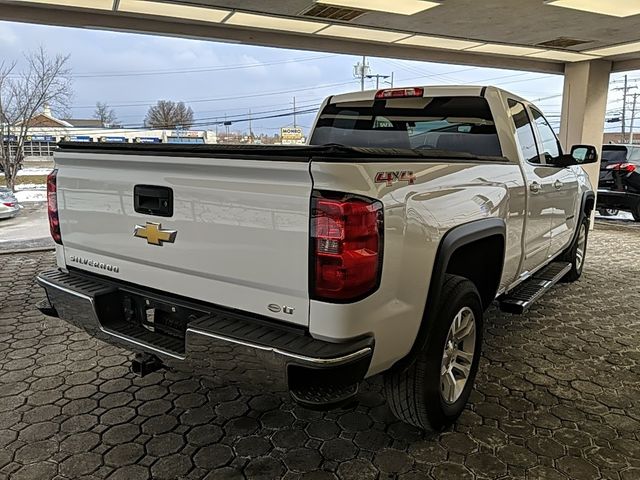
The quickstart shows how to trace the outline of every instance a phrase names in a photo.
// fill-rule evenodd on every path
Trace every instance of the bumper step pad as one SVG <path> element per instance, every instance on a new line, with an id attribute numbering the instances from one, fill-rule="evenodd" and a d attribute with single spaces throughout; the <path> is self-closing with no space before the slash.
<path id="1" fill-rule="evenodd" d="M 355 398 L 358 392 L 358 383 L 347 385 L 314 385 L 300 386 L 291 388 L 290 393 L 293 399 L 299 404 L 307 408 L 317 410 L 324 410 L 331 409 L 344 404 Z"/>
<path id="2" fill-rule="evenodd" d="M 567 262 L 552 262 L 507 294 L 499 298 L 499 305 L 501 310 L 508 313 L 521 314 L 525 312 L 545 293 L 566 275 L 571 268 L 571 264 Z"/>

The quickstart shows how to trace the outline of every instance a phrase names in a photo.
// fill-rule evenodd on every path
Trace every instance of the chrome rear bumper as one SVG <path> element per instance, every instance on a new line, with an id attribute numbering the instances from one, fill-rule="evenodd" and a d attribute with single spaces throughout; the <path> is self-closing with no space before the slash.
<path id="1" fill-rule="evenodd" d="M 211 305 L 195 304 L 157 292 L 146 291 L 138 287 L 119 283 L 82 272 L 53 270 L 39 274 L 36 281 L 46 290 L 49 302 L 59 317 L 84 330 L 94 337 L 134 352 L 144 352 L 156 355 L 169 367 L 192 372 L 228 383 L 246 383 L 268 385 L 270 389 L 291 389 L 291 369 L 296 369 L 295 379 L 304 378 L 307 372 L 334 373 L 339 382 L 357 383 L 366 375 L 373 351 L 373 338 L 361 338 L 342 343 L 332 343 L 314 339 L 304 329 L 278 324 L 265 318 L 223 309 Z M 185 326 L 184 339 L 153 333 L 138 325 L 133 325 L 122 320 L 122 293 L 142 297 L 198 312 L 198 316 Z"/>

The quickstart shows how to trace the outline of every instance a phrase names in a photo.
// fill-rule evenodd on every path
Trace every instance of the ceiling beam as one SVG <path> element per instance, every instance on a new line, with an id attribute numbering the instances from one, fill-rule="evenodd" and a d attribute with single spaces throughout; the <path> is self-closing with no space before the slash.
<path id="1" fill-rule="evenodd" d="M 291 49 L 400 59 L 528 71 L 552 74 L 563 74 L 565 64 L 520 57 L 510 57 L 459 51 L 452 51 L 422 48 L 396 44 L 378 43 L 338 38 L 242 28 L 221 24 L 185 23 L 174 19 L 166 20 L 156 17 L 134 16 L 122 13 L 98 11 L 68 10 L 51 6 L 31 6 L 11 4 L 2 4 L 0 11 L 0 20 L 39 24 L 119 31 L 205 40 Z"/>
<path id="2" fill-rule="evenodd" d="M 640 59 L 633 59 L 629 60 L 616 61 L 612 63 L 612 72 L 614 73 L 640 69 Z"/>

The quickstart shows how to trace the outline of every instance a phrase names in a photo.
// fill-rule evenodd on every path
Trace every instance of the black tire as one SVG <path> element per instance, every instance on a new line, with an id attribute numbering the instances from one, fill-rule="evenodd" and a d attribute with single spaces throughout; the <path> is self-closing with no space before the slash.
<path id="1" fill-rule="evenodd" d="M 385 395 L 392 411 L 398 419 L 420 428 L 440 431 L 456 421 L 464 409 L 472 390 L 479 363 L 482 342 L 483 312 L 480 296 L 474 284 L 466 278 L 446 274 L 435 319 L 424 319 L 435 322 L 429 340 L 412 365 L 401 370 L 391 370 L 385 374 Z M 441 370 L 443 365 L 443 356 L 452 324 L 457 314 L 464 311 L 468 315 L 465 308 L 471 311 L 475 319 L 475 344 L 466 382 L 455 402 L 448 402 L 442 390 Z"/>
<path id="2" fill-rule="evenodd" d="M 579 279 L 582 274 L 584 265 L 588 240 L 588 235 L 590 223 L 589 218 L 584 218 L 579 226 L 580 230 L 570 249 L 562 257 L 563 260 L 571 263 L 571 269 L 562 279 L 563 282 L 573 282 Z"/>
<path id="3" fill-rule="evenodd" d="M 633 217 L 635 222 L 640 222 L 640 204 L 636 206 L 636 208 L 631 211 Z"/>

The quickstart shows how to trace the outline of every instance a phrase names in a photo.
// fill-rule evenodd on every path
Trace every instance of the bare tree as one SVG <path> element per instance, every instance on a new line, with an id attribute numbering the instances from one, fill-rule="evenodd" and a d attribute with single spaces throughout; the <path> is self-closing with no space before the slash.
<path id="1" fill-rule="evenodd" d="M 156 105 L 150 107 L 145 118 L 145 125 L 154 128 L 174 128 L 178 127 L 185 128 L 190 128 L 193 124 L 194 113 L 191 107 L 186 106 L 184 102 L 176 102 L 164 100 L 159 100 Z"/>
<path id="2" fill-rule="evenodd" d="M 38 50 L 25 54 L 26 61 L 23 73 L 14 73 L 17 63 L 0 62 L 0 158 L 5 176 L 5 182 L 8 188 L 14 189 L 16 176 L 24 157 L 24 144 L 35 116 L 47 106 L 55 110 L 65 110 L 70 102 L 72 93 L 70 71 L 68 67 L 69 55 L 58 55 L 51 57 L 41 46 Z"/>
<path id="3" fill-rule="evenodd" d="M 114 126 L 117 122 L 117 116 L 114 109 L 110 107 L 107 103 L 97 102 L 96 107 L 94 113 L 94 118 L 100 120 L 103 127 Z"/>

